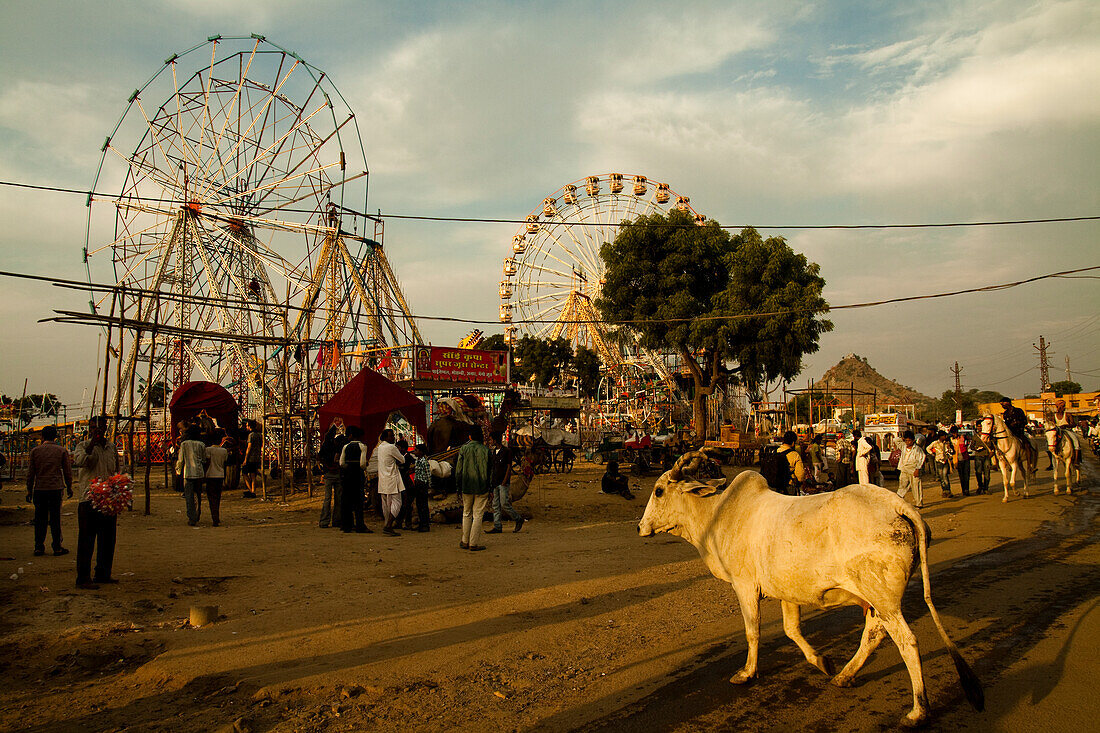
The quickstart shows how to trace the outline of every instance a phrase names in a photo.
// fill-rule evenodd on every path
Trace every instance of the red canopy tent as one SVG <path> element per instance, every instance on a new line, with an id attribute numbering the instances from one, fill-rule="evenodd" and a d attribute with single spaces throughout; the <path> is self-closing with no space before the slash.
<path id="1" fill-rule="evenodd" d="M 427 432 L 424 402 L 411 393 L 384 376 L 368 368 L 364 368 L 327 402 L 318 411 L 320 431 L 323 435 L 336 417 L 340 418 L 345 425 L 363 428 L 365 441 L 369 444 L 377 440 L 390 414 L 399 411 L 418 432 L 422 440 Z"/>
<path id="2" fill-rule="evenodd" d="M 219 426 L 231 431 L 237 427 L 239 407 L 233 396 L 223 387 L 215 383 L 203 381 L 192 381 L 185 383 L 174 390 L 169 405 L 171 417 L 171 429 L 173 438 L 177 438 L 177 425 L 205 411 Z"/>

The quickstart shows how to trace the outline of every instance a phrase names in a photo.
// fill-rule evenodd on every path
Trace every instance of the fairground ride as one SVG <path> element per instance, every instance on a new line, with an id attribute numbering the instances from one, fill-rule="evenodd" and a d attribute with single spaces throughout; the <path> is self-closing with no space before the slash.
<path id="1" fill-rule="evenodd" d="M 594 304 L 605 284 L 605 266 L 600 254 L 601 245 L 614 240 L 622 223 L 644 215 L 666 214 L 674 208 L 691 214 L 700 226 L 706 219 L 692 208 L 689 198 L 675 193 L 668 185 L 637 174 L 610 173 L 588 176 L 559 188 L 530 213 L 511 241 L 511 252 L 503 261 L 503 278 L 500 283 L 500 321 L 505 324 L 505 337 L 512 343 L 522 333 L 545 339 L 565 337 L 575 349 L 581 345 L 598 352 L 606 373 L 607 393 L 617 395 L 615 410 L 629 413 L 639 424 L 649 420 L 651 400 L 621 395 L 650 394 L 654 390 L 638 389 L 642 377 L 648 374 L 661 383 L 668 399 L 682 399 L 673 376 L 677 365 L 673 355 L 654 353 L 618 333 L 614 326 L 603 323 Z"/>
<path id="2" fill-rule="evenodd" d="M 422 340 L 382 247 L 382 219 L 365 214 L 369 174 L 355 114 L 325 72 L 261 36 L 212 38 L 168 59 L 133 95 L 105 143 L 92 190 L 119 190 L 116 198 L 90 197 L 84 254 L 92 296 L 90 321 L 127 332 L 109 415 L 119 416 L 136 379 L 173 388 L 194 378 L 219 383 L 235 395 L 245 414 L 279 413 L 287 417 L 326 400 L 367 364 L 396 379 L 411 376 L 411 347 Z"/>

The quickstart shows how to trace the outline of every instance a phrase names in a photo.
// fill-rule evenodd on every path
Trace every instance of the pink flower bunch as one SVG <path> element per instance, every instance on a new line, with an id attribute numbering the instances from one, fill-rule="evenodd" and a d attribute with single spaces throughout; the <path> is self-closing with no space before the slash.
<path id="1" fill-rule="evenodd" d="M 91 501 L 93 508 L 102 513 L 112 516 L 116 516 L 124 510 L 132 506 L 133 497 L 131 489 L 132 479 L 128 474 L 116 474 L 104 479 L 93 479 L 90 486 Z"/>

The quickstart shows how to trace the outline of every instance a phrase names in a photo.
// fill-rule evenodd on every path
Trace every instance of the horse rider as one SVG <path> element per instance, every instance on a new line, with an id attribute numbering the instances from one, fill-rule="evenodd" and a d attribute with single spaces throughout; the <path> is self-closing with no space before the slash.
<path id="1" fill-rule="evenodd" d="M 1055 408 L 1054 421 L 1060 433 L 1068 437 L 1074 447 L 1074 463 L 1079 463 L 1081 456 L 1081 447 L 1078 434 L 1076 430 L 1077 424 L 1076 418 L 1071 414 L 1066 411 L 1066 403 L 1064 399 L 1057 399 L 1055 403 Z"/>
<path id="2" fill-rule="evenodd" d="M 1007 428 L 1021 443 L 1025 452 L 1029 457 L 1028 463 L 1036 463 L 1029 458 L 1037 458 L 1035 449 L 1026 433 L 1027 417 L 1022 409 L 1013 405 L 1011 399 L 1004 396 L 1000 401 L 1003 411 L 1002 418 Z"/>

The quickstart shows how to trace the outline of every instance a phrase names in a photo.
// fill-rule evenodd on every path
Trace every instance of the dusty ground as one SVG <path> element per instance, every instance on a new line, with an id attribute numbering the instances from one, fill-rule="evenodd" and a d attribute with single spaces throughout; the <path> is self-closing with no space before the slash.
<path id="1" fill-rule="evenodd" d="M 533 517 L 520 534 L 487 535 L 485 553 L 460 551 L 458 527 L 436 525 L 430 533 L 350 535 L 316 527 L 319 501 L 298 494 L 286 505 L 230 496 L 223 503 L 223 527 L 187 527 L 178 494 L 154 490 L 152 517 L 134 511 L 120 518 L 115 570 L 122 583 L 93 592 L 74 590 L 74 556 L 33 558 L 29 510 L 18 487 L 6 484 L 0 508 L 0 556 L 0 622 L 0 729 L 42 731 L 209 731 L 226 725 L 263 731 L 414 730 L 879 730 L 892 728 L 910 705 L 909 681 L 895 647 L 886 642 L 872 658 L 851 690 L 833 688 L 783 635 L 776 601 L 764 601 L 760 682 L 742 689 L 726 682 L 744 660 L 743 627 L 731 589 L 708 575 L 691 547 L 673 536 L 639 539 L 635 528 L 654 479 L 642 480 L 636 502 L 597 493 L 598 468 L 581 463 L 571 475 L 543 477 L 517 507 Z M 922 646 L 935 730 L 1077 730 L 1100 718 L 1100 701 L 1093 690 L 1100 649 L 1099 495 L 1052 496 L 1047 471 L 1030 499 L 1002 504 L 998 496 L 931 500 L 924 513 L 936 537 L 930 551 L 934 597 L 950 632 L 986 686 L 987 711 L 978 715 L 966 703 L 914 582 L 906 597 L 907 615 Z M 811 643 L 840 662 L 855 651 L 861 623 L 858 608 L 809 614 L 804 625 Z M 217 604 L 225 618 L 198 630 L 185 625 L 190 605 Z M 64 504 L 66 545 L 76 550 L 75 502 Z"/>

